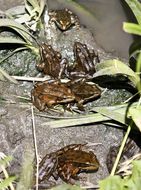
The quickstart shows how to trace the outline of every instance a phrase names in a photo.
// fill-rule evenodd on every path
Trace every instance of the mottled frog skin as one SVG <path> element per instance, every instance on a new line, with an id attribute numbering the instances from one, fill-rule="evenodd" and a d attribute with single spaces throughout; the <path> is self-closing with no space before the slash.
<path id="1" fill-rule="evenodd" d="M 34 85 L 34 89 L 31 92 L 31 96 L 33 105 L 38 109 L 41 111 L 43 111 L 47 108 L 50 108 L 56 105 L 60 104 L 64 104 L 71 103 L 75 101 L 75 96 L 71 90 L 71 89 L 67 87 L 68 86 L 64 84 L 59 82 L 60 81 L 45 81 L 43 82 L 38 82 Z"/>
<path id="2" fill-rule="evenodd" d="M 96 156 L 93 152 L 89 151 L 88 152 L 81 149 L 87 144 L 72 144 L 67 146 L 56 151 L 46 155 L 45 156 L 41 161 L 39 164 L 39 185 L 44 181 L 49 179 L 52 175 L 56 180 L 60 177 L 64 182 L 73 184 L 75 183 L 74 179 L 79 179 L 78 174 L 82 172 L 82 171 L 89 172 L 94 172 L 98 170 L 99 168 L 99 162 Z"/>
<path id="3" fill-rule="evenodd" d="M 90 101 L 97 99 L 101 94 L 101 90 L 94 84 L 89 84 L 84 81 L 73 81 L 66 83 L 62 83 L 59 81 L 45 81 L 43 82 L 39 82 L 34 85 L 34 89 L 31 92 L 31 96 L 32 102 L 35 107 L 41 111 L 43 111 L 47 108 L 50 108 L 55 106 L 56 105 L 60 104 L 67 105 L 69 104 L 70 106 L 76 103 L 78 108 L 79 109 L 83 111 L 84 110 L 83 105 L 84 104 Z"/>
<path id="4" fill-rule="evenodd" d="M 97 171 L 99 167 L 99 162 L 96 156 L 93 152 L 89 151 L 90 152 L 83 151 L 82 148 L 85 144 L 80 144 L 78 145 L 69 145 L 63 149 L 62 150 L 63 154 L 58 157 L 58 168 L 57 166 L 58 176 L 64 181 L 72 184 L 74 183 L 74 179 L 79 179 L 78 174 L 85 171 L 86 172 Z"/>
<path id="5" fill-rule="evenodd" d="M 78 27 L 80 26 L 78 17 L 71 12 L 70 10 L 66 9 L 61 9 L 63 10 L 59 10 L 49 11 L 49 15 L 50 17 L 49 22 L 51 22 L 49 23 L 54 22 L 58 28 L 62 31 L 65 31 L 69 29 L 73 26 L 74 26 L 74 25 Z"/>
<path id="6" fill-rule="evenodd" d="M 38 70 L 43 72 L 45 74 L 50 76 L 55 79 L 61 79 L 65 73 L 65 70 L 67 66 L 68 62 L 66 58 L 62 58 L 61 54 L 53 49 L 52 46 L 45 43 L 42 43 L 40 46 L 40 57 L 41 57 L 40 61 L 36 66 Z"/>
<path id="7" fill-rule="evenodd" d="M 83 44 L 79 42 L 75 42 L 74 45 L 73 49 L 74 55 L 74 64 L 70 67 L 68 69 L 69 74 L 69 78 L 73 79 L 75 78 L 79 78 L 92 79 L 95 72 L 96 72 L 95 67 L 96 64 L 100 62 L 98 54 L 97 55 L 93 49 L 90 51 L 87 46 L 86 44 Z"/>

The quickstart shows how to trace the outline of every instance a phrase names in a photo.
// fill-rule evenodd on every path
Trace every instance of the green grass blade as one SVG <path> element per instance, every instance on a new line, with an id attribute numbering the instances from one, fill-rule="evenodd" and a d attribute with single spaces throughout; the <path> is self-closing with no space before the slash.
<path id="1" fill-rule="evenodd" d="M 140 26 L 141 24 L 141 3 L 137 0 L 125 0 L 128 5 L 131 9 L 135 16 Z"/>
<path id="2" fill-rule="evenodd" d="M 0 166 L 3 165 L 4 167 L 8 167 L 6 166 L 8 165 L 11 160 L 12 162 L 12 156 L 5 156 L 7 157 L 2 158 L 4 159 L 0 158 Z"/>
<path id="3" fill-rule="evenodd" d="M 48 125 L 52 128 L 59 128 L 77 126 L 88 124 L 93 124 L 99 122 L 104 122 L 104 123 L 109 121 L 113 121 L 114 120 L 122 124 L 126 125 L 125 119 L 126 115 L 126 111 L 128 106 L 128 104 L 123 104 L 121 105 L 112 106 L 102 107 L 94 107 L 91 111 L 99 112 L 97 113 L 90 114 L 83 116 L 82 116 L 75 118 L 69 118 L 57 120 L 51 121 L 46 123 L 42 123 L 42 125 Z M 136 102 L 130 106 L 133 107 L 131 108 L 135 108 L 137 106 L 137 102 Z M 130 118 L 130 114 L 128 113 L 127 117 Z M 111 114 L 112 112 L 112 116 Z"/>
<path id="4" fill-rule="evenodd" d="M 33 9 L 35 9 L 39 10 L 39 4 L 37 0 L 26 0 L 25 3 L 25 5 L 30 6 L 27 4 L 30 4 L 31 5 Z"/>
<path id="5" fill-rule="evenodd" d="M 4 43 L 13 44 L 17 44 L 26 45 L 28 44 L 24 41 L 23 40 L 12 37 L 0 37 L 0 44 L 6 44 Z"/>
<path id="6" fill-rule="evenodd" d="M 0 182 L 0 190 L 4 190 L 4 189 L 8 188 L 8 186 L 17 178 L 15 177 L 9 177 Z"/>
<path id="7" fill-rule="evenodd" d="M 37 20 L 40 18 L 44 10 L 46 3 L 46 1 L 44 0 L 40 0 L 40 5 L 39 14 Z"/>
<path id="8" fill-rule="evenodd" d="M 29 31 L 22 25 L 11 19 L 0 19 L 0 27 L 7 27 L 11 28 L 17 32 L 28 44 L 31 36 L 29 35 Z"/>
<path id="9" fill-rule="evenodd" d="M 140 106 L 136 108 L 132 108 L 132 106 L 129 110 L 129 114 L 130 113 L 132 119 L 140 131 L 141 133 L 141 106 Z"/>
<path id="10" fill-rule="evenodd" d="M 20 47 L 22 48 L 18 48 L 14 50 L 14 51 L 7 56 L 5 57 L 1 60 L 0 59 L 0 64 L 10 57 L 14 54 L 22 50 L 25 50 L 29 48 L 25 47 Z"/>
<path id="11" fill-rule="evenodd" d="M 137 35 L 141 35 L 141 25 L 139 25 L 137 24 L 124 22 L 123 25 L 123 29 L 125 32 Z"/>
<path id="12" fill-rule="evenodd" d="M 136 72 L 139 73 L 141 72 L 141 52 L 140 50 L 139 54 L 136 65 Z M 138 87 L 138 91 L 141 95 L 141 78 L 140 81 L 138 84 L 137 89 Z"/>
<path id="13" fill-rule="evenodd" d="M 34 153 L 29 144 L 27 144 L 27 149 L 25 151 L 22 165 L 22 169 L 20 179 L 20 181 L 18 182 L 16 190 L 27 190 L 31 189 L 33 181 L 33 175 L 34 177 L 35 173 L 33 173 L 35 165 L 34 160 Z"/>
<path id="14" fill-rule="evenodd" d="M 112 120 L 114 120 L 122 124 L 126 125 L 125 121 L 126 109 L 123 110 L 123 108 L 117 111 L 115 110 L 113 110 L 107 107 L 103 108 L 105 107 L 97 107 L 92 109 L 94 110 L 92 111 L 95 111 L 107 117 Z"/>
<path id="15" fill-rule="evenodd" d="M 96 114 L 90 114 L 84 117 L 79 117 L 72 119 L 74 118 L 68 119 L 69 118 L 65 119 L 58 120 L 47 122 L 49 123 L 44 123 L 41 125 L 48 125 L 52 128 L 60 128 L 73 126 L 80 125 L 89 124 L 97 122 L 105 121 L 109 121 L 110 119 L 98 113 L 94 113 Z"/>
<path id="16" fill-rule="evenodd" d="M 0 69 L 0 74 L 1 74 L 11 82 L 15 84 L 18 84 L 18 81 L 16 80 L 8 74 L 1 68 Z"/>

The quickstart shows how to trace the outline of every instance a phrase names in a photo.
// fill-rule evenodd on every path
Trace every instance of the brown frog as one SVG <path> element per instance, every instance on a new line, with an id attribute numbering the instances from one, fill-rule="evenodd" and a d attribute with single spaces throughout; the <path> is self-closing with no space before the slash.
<path id="1" fill-rule="evenodd" d="M 74 55 L 74 64 L 72 66 L 68 68 L 69 78 L 81 78 L 90 79 L 92 78 L 94 73 L 96 72 L 95 68 L 95 64 L 99 62 L 100 62 L 98 54 L 95 53 L 94 50 L 91 50 L 91 53 L 86 44 L 83 44 L 79 42 L 75 42 L 74 45 L 73 49 Z"/>
<path id="2" fill-rule="evenodd" d="M 101 91 L 98 87 L 98 86 L 92 83 L 88 83 L 82 80 L 72 80 L 67 83 L 67 85 L 72 91 L 75 95 L 76 99 L 78 103 L 78 107 L 83 110 L 83 104 L 87 103 L 88 102 L 92 101 L 100 97 L 101 95 Z"/>
<path id="3" fill-rule="evenodd" d="M 70 88 L 68 88 L 65 84 L 61 83 L 58 81 L 46 81 L 42 82 L 37 82 L 34 87 L 34 88 L 31 92 L 32 103 L 34 104 L 36 108 L 37 108 L 41 111 L 45 110 L 46 107 L 50 108 L 58 104 L 64 104 L 72 102 L 75 100 L 75 96 L 72 92 Z"/>
<path id="4" fill-rule="evenodd" d="M 39 82 L 35 84 L 34 88 L 31 93 L 32 101 L 32 102 L 35 106 L 37 108 L 41 111 L 45 110 L 46 106 L 47 107 L 49 108 L 59 104 L 67 105 L 66 104 L 72 105 L 71 104 L 77 103 L 78 108 L 84 112 L 83 105 L 84 104 L 97 98 L 100 97 L 101 93 L 101 91 L 97 86 L 93 84 L 89 84 L 85 82 L 81 81 L 73 81 L 66 83 L 62 83 L 58 81 L 45 81 L 43 82 Z"/>
<path id="5" fill-rule="evenodd" d="M 74 180 L 72 179 L 79 179 L 78 174 L 82 172 L 93 172 L 98 170 L 99 166 L 99 162 L 95 154 L 92 152 L 91 151 L 87 152 L 82 150 L 82 147 L 86 145 L 86 144 L 74 144 L 66 146 L 63 150 L 62 148 L 62 154 L 59 150 L 58 161 L 57 169 L 58 177 L 59 177 L 64 181 L 68 183 L 74 184 Z"/>
<path id="6" fill-rule="evenodd" d="M 50 17 L 49 22 L 54 22 L 58 28 L 62 31 L 64 31 L 68 30 L 71 26 L 75 25 L 75 26 L 79 27 L 80 23 L 79 25 L 79 20 L 77 16 L 73 14 L 70 10 L 66 9 L 64 9 L 60 10 L 50 11 L 49 14 Z"/>
<path id="7" fill-rule="evenodd" d="M 72 145 L 65 146 L 65 147 L 58 150 L 57 151 L 46 155 L 39 164 L 39 184 L 44 180 L 49 179 L 52 175 L 56 180 L 60 177 L 63 181 L 73 184 L 74 183 L 73 179 L 79 179 L 78 176 L 79 173 L 83 171 L 88 172 L 97 171 L 99 167 L 99 162 L 96 156 L 93 152 L 87 152 L 83 150 L 81 148 L 87 144 L 70 144 Z"/>
<path id="8" fill-rule="evenodd" d="M 66 66 L 68 62 L 66 58 L 62 58 L 61 54 L 53 49 L 52 46 L 45 43 L 43 43 L 40 47 L 40 57 L 41 57 L 40 61 L 36 66 L 38 70 L 42 71 L 46 74 L 52 76 L 50 77 L 60 79 L 65 72 Z"/>

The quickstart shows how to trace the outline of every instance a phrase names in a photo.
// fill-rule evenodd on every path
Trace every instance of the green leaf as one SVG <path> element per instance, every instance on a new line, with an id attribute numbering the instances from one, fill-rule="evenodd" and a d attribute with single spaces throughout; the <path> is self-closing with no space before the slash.
<path id="1" fill-rule="evenodd" d="M 95 77 L 106 75 L 112 75 L 119 74 L 126 75 L 132 82 L 136 87 L 137 85 L 140 81 L 140 79 L 138 75 L 128 66 L 124 63 L 116 59 L 112 59 L 114 60 L 106 60 L 106 61 L 101 63 L 97 65 L 97 69 L 98 71 L 94 74 L 94 78 Z"/>
<path id="2" fill-rule="evenodd" d="M 30 146 L 30 144 L 28 144 L 26 145 L 27 149 L 25 150 L 22 166 L 22 170 L 20 178 L 20 181 L 18 182 L 16 190 L 27 190 L 32 189 L 31 187 L 33 184 L 33 176 L 36 174 L 32 172 L 34 171 L 35 173 L 34 168 L 35 170 L 34 166 L 35 167 L 34 153 Z"/>
<path id="3" fill-rule="evenodd" d="M 22 48 L 18 48 L 13 51 L 11 52 L 13 53 L 9 53 L 7 56 L 0 60 L 0 64 L 10 57 L 14 54 L 22 50 L 27 50 L 29 48 L 27 47 L 20 47 Z"/>
<path id="4" fill-rule="evenodd" d="M 12 157 L 10 156 L 5 156 L 7 157 L 2 158 L 4 159 L 0 158 L 0 167 L 2 164 L 5 168 L 7 166 L 12 159 Z"/>
<path id="5" fill-rule="evenodd" d="M 137 24 L 124 22 L 123 25 L 123 30 L 126 32 L 137 35 L 141 35 L 141 25 L 139 25 Z"/>
<path id="6" fill-rule="evenodd" d="M 40 10 L 39 9 L 39 4 L 37 0 L 25 0 L 25 5 L 26 5 L 30 4 L 33 8 L 34 9 Z"/>
<path id="7" fill-rule="evenodd" d="M 127 190 L 140 190 L 141 186 L 141 181 L 140 183 L 141 175 L 141 161 L 136 161 L 138 160 L 134 161 L 133 160 L 133 164 L 132 175 L 128 178 L 124 180 L 124 185 L 125 185 Z"/>
<path id="8" fill-rule="evenodd" d="M 0 37 L 0 43 L 4 43 L 15 44 L 19 44 L 26 45 L 28 44 L 24 41 L 23 40 L 12 37 Z"/>
<path id="9" fill-rule="evenodd" d="M 140 26 L 141 24 L 141 3 L 137 0 L 125 0 L 128 5 L 131 9 L 135 16 Z"/>
<path id="10" fill-rule="evenodd" d="M 44 0 L 40 0 L 40 5 L 39 14 L 37 20 L 40 18 L 44 10 L 46 3 L 46 1 Z"/>
<path id="11" fill-rule="evenodd" d="M 133 167 L 132 171 L 132 175 L 122 179 L 120 176 L 112 176 L 105 178 L 107 179 L 102 180 L 99 182 L 100 186 L 100 189 L 98 190 L 140 190 L 141 188 L 141 180 L 140 182 L 141 176 L 141 160 L 136 161 L 138 160 L 132 162 Z"/>
<path id="12" fill-rule="evenodd" d="M 7 188 L 16 178 L 17 177 L 9 177 L 0 182 L 0 190 L 3 190 Z"/>
<path id="13" fill-rule="evenodd" d="M 0 19 L 0 27 L 7 27 L 11 28 L 17 32 L 25 41 L 29 44 L 31 36 L 31 35 L 27 29 L 22 25 L 11 19 Z"/>
<path id="14" fill-rule="evenodd" d="M 106 179 L 102 180 L 99 182 L 100 186 L 100 189 L 98 190 L 124 190 L 123 185 L 123 181 L 120 176 L 112 176 L 108 177 Z"/>
<path id="15" fill-rule="evenodd" d="M 140 107 L 134 108 L 131 107 L 129 110 L 129 114 L 130 112 L 131 117 L 136 125 L 140 131 L 141 133 L 141 105 Z"/>
<path id="16" fill-rule="evenodd" d="M 0 73 L 0 80 L 2 81 L 6 80 L 5 79 L 2 73 Z"/>
<path id="17" fill-rule="evenodd" d="M 122 105 L 99 107 L 95 107 L 90 111 L 95 111 L 99 113 L 88 114 L 84 116 L 82 116 L 75 118 L 68 118 L 59 120 L 54 120 L 46 123 L 42 123 L 42 125 L 48 125 L 52 128 L 60 128 L 74 126 L 81 126 L 85 124 L 89 124 L 93 123 L 93 124 L 97 122 L 105 122 L 114 120 L 123 124 L 126 125 L 126 121 L 125 119 L 127 114 L 128 119 L 129 117 L 130 119 L 130 114 L 128 113 L 126 114 L 127 109 L 128 105 L 129 104 L 120 104 Z M 138 102 L 136 102 L 131 105 L 132 108 L 136 108 Z"/>
<path id="18" fill-rule="evenodd" d="M 31 16 L 30 15 L 25 13 L 26 14 L 21 15 L 19 18 L 15 19 L 16 21 L 17 22 L 21 24 L 28 22 L 32 21 L 31 20 Z"/>
<path id="19" fill-rule="evenodd" d="M 103 115 L 104 116 L 108 117 L 109 119 L 114 120 L 125 125 L 126 123 L 125 124 L 126 109 L 121 108 L 116 110 L 112 109 L 112 107 L 94 107 L 92 110 L 97 112 Z"/>
<path id="20" fill-rule="evenodd" d="M 42 123 L 42 125 L 48 125 L 52 128 L 56 128 L 67 127 L 73 126 L 93 123 L 103 121 L 109 121 L 110 119 L 98 113 L 94 113 L 96 114 L 90 114 L 85 116 L 74 118 L 69 119 L 69 118 L 58 120 Z"/>

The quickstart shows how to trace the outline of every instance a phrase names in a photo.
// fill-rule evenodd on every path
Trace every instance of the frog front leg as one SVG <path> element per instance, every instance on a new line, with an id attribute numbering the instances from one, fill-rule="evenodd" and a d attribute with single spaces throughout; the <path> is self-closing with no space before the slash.
<path id="1" fill-rule="evenodd" d="M 58 77 L 58 79 L 61 79 L 63 74 L 67 75 L 66 74 L 67 70 L 68 60 L 65 58 L 63 58 L 60 63 L 60 71 Z"/>

